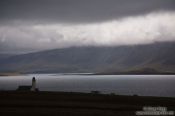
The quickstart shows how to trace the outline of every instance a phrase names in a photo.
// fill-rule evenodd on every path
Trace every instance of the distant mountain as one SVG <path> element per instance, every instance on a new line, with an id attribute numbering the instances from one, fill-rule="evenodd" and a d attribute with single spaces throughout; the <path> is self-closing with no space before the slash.
<path id="1" fill-rule="evenodd" d="M 163 43 L 158 43 L 143 45 L 122 46 L 114 47 L 74 47 L 61 49 L 57 49 L 39 52 L 12 56 L 6 58 L 0 59 L 0 72 L 4 72 L 13 71 L 25 73 L 42 73 L 65 72 L 126 72 L 142 70 L 139 72 L 142 73 L 145 68 L 147 72 L 152 70 L 152 73 L 163 72 L 175 72 L 175 42 L 161 42 Z"/>
<path id="2" fill-rule="evenodd" d="M 6 54 L 0 53 L 0 60 L 1 60 L 5 59 L 14 55 L 15 54 Z"/>

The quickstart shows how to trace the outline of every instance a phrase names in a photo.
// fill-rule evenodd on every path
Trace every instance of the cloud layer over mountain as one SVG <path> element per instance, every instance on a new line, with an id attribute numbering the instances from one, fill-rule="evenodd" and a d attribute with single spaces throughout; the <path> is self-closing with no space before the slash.
<path id="1" fill-rule="evenodd" d="M 45 0 L 43 2 L 39 0 L 31 1 L 26 3 L 20 0 L 16 0 L 13 2 L 1 0 L 1 8 L 0 12 L 2 15 L 0 18 L 0 52 L 26 52 L 42 50 L 75 46 L 108 46 L 127 45 L 144 44 L 163 41 L 175 41 L 175 14 L 174 7 L 175 3 L 171 0 L 157 0 L 150 2 L 145 1 L 147 0 L 132 0 L 134 1 L 126 0 L 123 1 L 119 0 L 109 0 L 108 2 L 104 0 L 100 1 L 96 0 L 93 2 L 75 0 L 75 2 L 58 0 L 59 1 L 53 0 L 49 1 Z"/>

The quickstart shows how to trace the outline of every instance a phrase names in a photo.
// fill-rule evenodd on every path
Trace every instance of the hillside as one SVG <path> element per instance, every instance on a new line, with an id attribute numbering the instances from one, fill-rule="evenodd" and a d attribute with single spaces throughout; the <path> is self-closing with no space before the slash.
<path id="1" fill-rule="evenodd" d="M 154 70 L 157 72 L 175 72 L 175 42 L 161 42 L 163 43 L 158 43 L 142 45 L 123 46 L 113 47 L 77 47 L 57 49 L 45 51 L 26 54 L 17 55 L 1 59 L 0 60 L 0 72 L 7 72 L 12 71 L 26 73 L 31 73 L 35 72 L 40 73 L 63 72 L 125 72 L 145 69 Z"/>
<path id="2" fill-rule="evenodd" d="M 0 53 L 0 60 L 2 60 L 10 57 L 14 55 L 15 54 L 6 54 Z"/>

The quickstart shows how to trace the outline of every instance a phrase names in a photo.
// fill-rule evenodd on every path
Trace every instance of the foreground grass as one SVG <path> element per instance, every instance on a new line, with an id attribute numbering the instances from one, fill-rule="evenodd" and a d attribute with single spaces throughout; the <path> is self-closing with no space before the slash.
<path id="1" fill-rule="evenodd" d="M 0 116 L 10 116 L 8 115 L 17 116 L 71 116 L 105 116 L 135 116 L 135 111 L 141 111 L 144 105 L 145 106 L 158 106 L 167 107 L 169 111 L 170 110 L 175 110 L 175 98 L 159 97 L 150 97 L 130 96 L 108 95 L 94 94 L 80 93 L 58 92 L 25 92 L 7 91 L 3 91 L 1 92 L 0 93 Z"/>

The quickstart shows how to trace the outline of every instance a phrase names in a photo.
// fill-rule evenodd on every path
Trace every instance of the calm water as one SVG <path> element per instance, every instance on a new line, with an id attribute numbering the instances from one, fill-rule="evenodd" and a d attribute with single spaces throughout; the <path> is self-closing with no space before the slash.
<path id="1" fill-rule="evenodd" d="M 15 90 L 20 85 L 31 85 L 31 80 L 33 76 L 35 76 L 37 81 L 37 86 L 39 90 L 48 91 L 59 91 L 84 92 L 88 92 L 96 90 L 101 92 L 102 93 L 111 93 L 111 92 L 122 95 L 131 95 L 135 94 L 143 96 L 164 96 L 175 97 L 175 75 L 71 75 L 51 74 L 29 74 L 31 75 L 13 76 L 6 76 L 8 77 L 2 76 L 0 78 L 0 90 Z"/>

